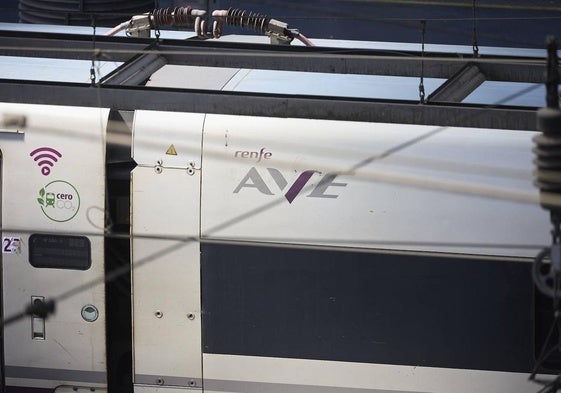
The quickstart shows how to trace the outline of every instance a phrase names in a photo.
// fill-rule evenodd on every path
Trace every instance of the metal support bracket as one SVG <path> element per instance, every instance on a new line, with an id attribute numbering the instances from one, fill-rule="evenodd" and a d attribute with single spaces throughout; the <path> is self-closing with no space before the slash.
<path id="1" fill-rule="evenodd" d="M 100 81 L 102 84 L 119 85 L 126 85 L 131 86 L 144 84 L 146 80 L 148 80 L 151 75 L 165 65 L 167 61 L 165 57 L 153 53 L 137 56 L 119 67 Z"/>
<path id="2" fill-rule="evenodd" d="M 461 102 L 483 83 L 486 79 L 484 74 L 476 64 L 468 64 L 450 78 L 431 94 L 428 98 L 428 102 L 453 102 L 457 103 Z"/>

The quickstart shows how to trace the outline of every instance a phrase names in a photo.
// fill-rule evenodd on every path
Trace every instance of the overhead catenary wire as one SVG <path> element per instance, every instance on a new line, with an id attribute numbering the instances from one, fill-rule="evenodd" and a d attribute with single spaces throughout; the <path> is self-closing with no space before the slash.
<path id="1" fill-rule="evenodd" d="M 454 251 L 455 249 L 516 250 L 533 250 L 543 249 L 544 244 L 539 244 L 523 243 L 525 244 L 442 241 L 404 240 L 394 240 L 390 239 L 378 240 L 348 238 L 340 237 L 336 238 L 306 237 L 269 237 L 263 236 L 256 239 L 248 236 L 226 237 L 206 232 L 200 237 L 186 235 L 163 233 L 154 233 L 132 234 L 114 231 L 109 226 L 103 231 L 48 231 L 31 228 L 15 227 L 0 227 L 0 231 L 7 234 L 20 234 L 29 235 L 33 234 L 46 235 L 73 236 L 79 235 L 93 238 L 100 237 L 124 240 L 130 239 L 145 240 L 160 240 L 172 242 L 188 242 L 236 245 L 248 245 L 262 247 L 307 249 L 345 252 L 349 251 L 363 253 L 397 253 L 438 255 L 442 256 L 459 255 L 476 259 L 486 259 L 514 260 L 527 263 L 532 261 L 532 257 L 498 255 L 488 253 L 472 254 Z M 286 202 L 280 198 L 279 204 Z M 438 251 L 428 249 L 438 247 Z"/>

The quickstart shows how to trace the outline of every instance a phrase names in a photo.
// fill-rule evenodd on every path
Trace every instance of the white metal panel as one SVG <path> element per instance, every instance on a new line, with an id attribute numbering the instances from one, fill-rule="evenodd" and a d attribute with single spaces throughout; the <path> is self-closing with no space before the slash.
<path id="1" fill-rule="evenodd" d="M 335 74 L 265 70 L 235 69 L 231 68 L 166 65 L 151 76 L 147 86 L 160 87 L 201 89 L 268 93 L 275 94 L 299 94 L 394 99 L 409 99 L 416 100 L 419 96 L 418 86 L 419 78 L 388 76 Z M 427 95 L 431 93 L 445 81 L 445 79 L 425 78 L 424 82 Z"/>
<path id="2" fill-rule="evenodd" d="M 133 271 L 134 384 L 146 384 L 170 386 L 184 386 L 198 388 L 202 386 L 200 296 L 200 274 L 199 225 L 200 171 L 190 175 L 187 170 L 164 168 L 160 173 L 149 167 L 138 167 L 133 172 L 132 189 Z"/>
<path id="3" fill-rule="evenodd" d="M 497 372 L 474 370 L 371 364 L 297 359 L 271 358 L 209 354 L 204 354 L 205 384 L 205 392 L 220 393 L 262 392 L 307 393 L 325 392 L 334 393 L 354 392 L 359 393 L 375 392 L 379 393 L 398 392 L 462 393 L 483 392 L 526 393 L 534 391 L 539 386 L 528 380 L 528 375 L 523 373 Z"/>
<path id="4" fill-rule="evenodd" d="M 205 115 L 200 114 L 177 112 L 145 111 L 135 111 L 133 134 L 133 157 L 137 164 L 153 166 L 160 164 L 165 167 L 187 168 L 192 162 L 196 168 L 200 166 L 201 133 Z M 172 145 L 177 155 L 166 154 Z"/>
<path id="5" fill-rule="evenodd" d="M 211 67 L 188 66 L 172 65 L 165 65 L 150 76 L 150 79 L 145 86 L 179 88 L 200 89 L 221 90 L 240 70 L 233 68 Z"/>
<path id="6" fill-rule="evenodd" d="M 411 77 L 345 74 L 335 74 L 266 70 L 257 70 L 241 69 L 228 83 L 223 89 L 227 91 L 259 92 L 275 94 L 291 94 L 318 95 L 346 97 L 419 100 L 419 79 Z M 446 79 L 425 78 L 424 83 L 426 94 L 430 94 L 443 83 Z"/>
<path id="7" fill-rule="evenodd" d="M 104 142 L 108 111 L 103 109 L 10 104 L 0 104 L 0 116 L 17 115 L 25 116 L 26 122 L 21 134 L 0 134 L 0 148 L 2 152 L 2 219 L 3 235 L 22 238 L 21 252 L 2 255 L 4 315 L 8 317 L 23 310 L 30 302 L 32 296 L 54 297 L 71 289 L 101 277 L 104 273 L 104 243 L 103 238 L 105 197 L 104 178 Z M 77 380 L 64 377 L 76 373 L 84 374 L 91 383 L 98 385 L 106 380 L 104 286 L 98 285 L 58 303 L 55 314 L 45 322 L 45 340 L 31 340 L 31 318 L 26 318 L 5 327 L 5 359 L 8 382 L 12 385 L 51 387 Z M 29 235 L 36 232 L 86 234 L 91 242 L 92 266 L 85 271 L 37 268 L 32 267 L 28 260 Z M 30 154 L 39 147 L 50 147 L 62 154 L 49 170 L 44 169 L 47 164 L 39 164 Z M 101 314 L 95 322 L 85 322 L 81 316 L 81 308 L 88 304 L 95 305 Z M 41 191 L 52 192 L 55 204 L 46 207 Z M 69 200 L 59 194 L 72 194 L 72 203 L 68 204 Z M 25 379 L 36 380 L 34 384 L 24 383 Z"/>
<path id="8" fill-rule="evenodd" d="M 132 182 L 133 282 L 133 327 L 134 375 L 135 385 L 185 386 L 195 388 L 202 387 L 200 297 L 200 255 L 198 242 L 200 217 L 200 173 L 203 115 L 199 114 L 146 111 L 136 111 L 133 132 L 133 157 L 139 165 L 133 172 Z M 176 154 L 168 154 L 171 146 Z"/>
<path id="9" fill-rule="evenodd" d="M 532 184 L 532 132 L 451 128 L 427 126 L 208 115 L 205 123 L 202 216 L 201 227 L 203 238 L 314 244 L 409 250 L 418 250 L 498 255 L 533 256 L 537 249 L 526 249 L 524 245 L 542 245 L 549 240 L 547 213 L 537 205 L 537 191 Z M 314 171 L 304 187 L 298 187 L 297 180 L 306 171 Z M 288 197 L 292 188 L 296 197 L 290 202 Z M 328 174 L 339 174 L 330 179 Z"/>

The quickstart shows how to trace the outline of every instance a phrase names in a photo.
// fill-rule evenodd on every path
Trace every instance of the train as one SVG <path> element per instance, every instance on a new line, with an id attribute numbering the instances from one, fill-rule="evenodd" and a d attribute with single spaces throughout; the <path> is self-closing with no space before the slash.
<path id="1" fill-rule="evenodd" d="M 415 114 L 433 107 L 415 101 L 408 121 L 391 120 L 406 95 L 417 94 L 417 77 L 367 76 L 167 64 L 145 78 L 143 87 L 122 90 L 131 97 L 112 104 L 102 87 L 90 86 L 89 62 L 8 56 L 2 52 L 0 71 L 5 86 L 25 78 L 11 96 L 3 92 L 0 104 L 2 267 L 2 390 L 7 393 L 122 392 L 147 393 L 222 392 L 533 392 L 541 388 L 529 379 L 553 318 L 551 300 L 536 290 L 531 274 L 535 255 L 550 242 L 550 223 L 533 182 L 533 142 L 538 130 L 495 123 L 474 124 L 498 95 L 523 91 L 503 108 L 533 114 L 544 96 L 538 84 L 517 83 L 490 84 L 451 109 L 464 114 L 442 123 Z M 208 110 L 172 95 L 175 87 L 236 99 L 237 106 L 215 105 Z M 540 365 L 539 374 L 553 379 L 561 363 L 555 354 Z M 378 105 L 380 95 L 392 105 L 377 121 L 361 105 Z M 282 92 L 292 95 L 284 101 L 265 101 L 263 113 L 253 116 L 254 102 Z M 319 116 L 306 110 L 303 94 L 309 94 L 330 112 Z M 333 94 L 357 111 L 348 118 L 336 117 Z M 111 76 L 122 64 L 98 60 L 91 68 Z M 52 27 L 0 26 L 4 32 L 31 29 L 52 31 Z M 21 312 L 54 301 L 52 313 Z M 116 42 L 126 47 L 127 37 L 98 38 L 97 45 Z M 436 90 L 444 79 L 426 77 L 427 90 Z M 158 94 L 153 103 L 139 102 L 134 94 Z M 340 48 L 350 44 L 324 41 L 318 46 Z M 223 41 L 245 40 L 239 51 L 253 38 L 230 36 Z M 79 89 L 70 99 L 58 88 Z M 39 90 L 29 90 L 37 79 L 44 81 Z M 278 115 L 276 105 L 293 112 Z M 63 28 L 79 34 L 88 28 Z M 479 115 L 473 102 L 483 102 Z M 90 105 L 81 101 L 91 92 Z"/>

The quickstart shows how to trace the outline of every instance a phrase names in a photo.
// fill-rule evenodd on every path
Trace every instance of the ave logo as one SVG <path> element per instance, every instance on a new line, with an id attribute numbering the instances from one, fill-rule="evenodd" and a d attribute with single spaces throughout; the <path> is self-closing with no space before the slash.
<path id="1" fill-rule="evenodd" d="M 248 189 L 252 189 L 266 195 L 276 195 L 267 184 L 263 177 L 271 178 L 279 189 L 284 195 L 288 202 L 292 203 L 295 199 L 304 189 L 314 175 L 321 175 L 321 172 L 314 170 L 306 170 L 299 174 L 291 185 L 283 174 L 277 169 L 273 168 L 266 168 L 266 173 L 260 172 L 255 167 L 251 167 L 250 169 L 235 188 L 233 193 L 237 194 Z M 327 173 L 321 178 L 317 184 L 309 188 L 312 190 L 306 197 L 332 199 L 339 197 L 335 190 L 329 190 L 329 188 L 338 187 L 346 187 L 347 183 L 334 182 L 339 174 L 333 173 Z"/>

